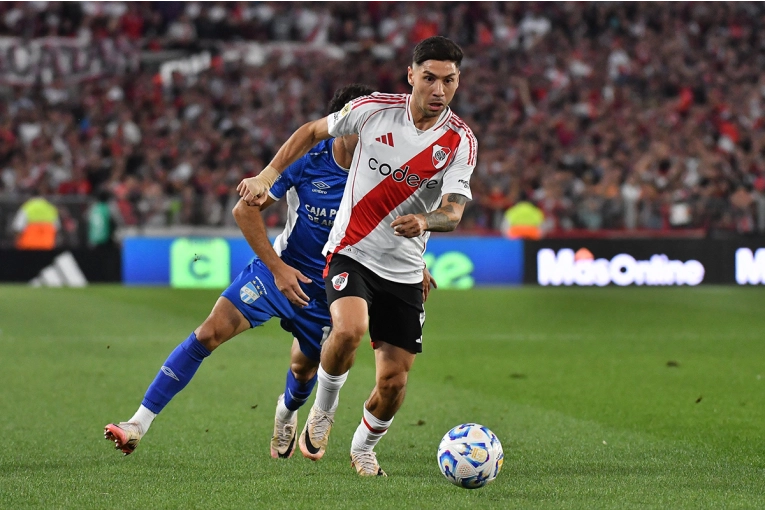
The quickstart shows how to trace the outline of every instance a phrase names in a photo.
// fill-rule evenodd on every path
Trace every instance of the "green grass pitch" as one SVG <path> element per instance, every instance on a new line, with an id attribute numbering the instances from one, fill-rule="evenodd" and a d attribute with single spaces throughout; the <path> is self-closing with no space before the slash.
<path id="1" fill-rule="evenodd" d="M 268 447 L 276 398 L 283 387 L 291 341 L 275 321 L 233 339 L 206 360 L 190 385 L 163 411 L 133 456 L 123 457 L 102 436 L 105 423 L 129 419 L 168 353 L 206 317 L 219 292 L 97 286 L 81 289 L 35 289 L 24 286 L 1 286 L 0 291 L 0 374 L 3 384 L 0 400 L 0 508 L 283 508 L 288 509 L 479 508 L 765 508 L 765 288 L 515 288 L 433 292 L 428 303 L 423 353 L 414 364 L 404 405 L 376 450 L 388 479 L 360 479 L 349 466 L 348 451 L 363 403 L 373 384 L 373 353 L 365 341 L 344 390 L 326 456 L 316 464 L 297 454 L 290 460 L 271 460 Z M 473 421 L 489 426 L 503 443 L 507 461 L 496 482 L 472 492 L 450 485 L 438 471 L 435 454 L 439 440 L 453 425 Z M 300 413 L 300 427 L 308 412 Z"/>

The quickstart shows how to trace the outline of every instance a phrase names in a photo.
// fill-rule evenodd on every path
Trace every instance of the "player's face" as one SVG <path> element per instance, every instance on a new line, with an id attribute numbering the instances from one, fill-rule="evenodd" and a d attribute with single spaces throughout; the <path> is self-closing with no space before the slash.
<path id="1" fill-rule="evenodd" d="M 428 60 L 420 64 L 414 64 L 408 68 L 408 80 L 412 87 L 413 105 L 423 117 L 427 118 L 439 116 L 452 100 L 459 83 L 459 70 L 454 62 L 446 61 Z"/>

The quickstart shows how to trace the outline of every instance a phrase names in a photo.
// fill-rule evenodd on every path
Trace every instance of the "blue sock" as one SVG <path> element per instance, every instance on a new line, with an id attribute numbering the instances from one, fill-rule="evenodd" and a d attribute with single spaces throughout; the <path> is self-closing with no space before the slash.
<path id="1" fill-rule="evenodd" d="M 142 405 L 158 415 L 173 397 L 185 387 L 192 378 L 201 364 L 204 358 L 211 354 L 197 339 L 196 334 L 192 333 L 184 342 L 177 346 L 167 359 L 146 392 Z"/>
<path id="2" fill-rule="evenodd" d="M 291 411 L 295 411 L 301 407 L 308 399 L 314 387 L 317 380 L 317 375 L 316 375 L 306 383 L 302 383 L 296 379 L 291 369 L 288 370 L 284 395 L 285 395 L 284 402 L 285 406 Z"/>

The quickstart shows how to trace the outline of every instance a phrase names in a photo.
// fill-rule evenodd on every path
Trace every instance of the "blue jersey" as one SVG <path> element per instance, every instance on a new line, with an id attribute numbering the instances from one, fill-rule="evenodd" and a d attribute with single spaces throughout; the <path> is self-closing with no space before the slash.
<path id="1" fill-rule="evenodd" d="M 286 195 L 288 207 L 288 216 L 284 230 L 275 240 L 274 249 L 284 262 L 300 271 L 323 289 L 325 284 L 322 275 L 326 262 L 322 251 L 334 223 L 342 197 L 349 172 L 338 165 L 332 152 L 334 138 L 320 142 L 304 156 L 287 168 L 276 181 L 269 191 L 271 197 L 278 200 Z"/>

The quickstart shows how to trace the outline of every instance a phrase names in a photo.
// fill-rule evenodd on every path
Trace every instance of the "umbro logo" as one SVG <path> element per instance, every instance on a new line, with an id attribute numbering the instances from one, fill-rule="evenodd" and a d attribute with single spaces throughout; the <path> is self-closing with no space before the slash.
<path id="1" fill-rule="evenodd" d="M 170 368 L 166 366 L 161 366 L 161 371 L 166 375 L 179 382 L 180 382 L 178 377 L 176 375 Z"/>
<path id="2" fill-rule="evenodd" d="M 394 146 L 394 143 L 392 133 L 390 133 L 390 132 L 386 134 L 376 138 L 376 141 L 392 147 Z"/>
<path id="3" fill-rule="evenodd" d="M 312 184 L 313 185 L 315 189 L 312 189 L 312 192 L 323 194 L 327 194 L 326 190 L 330 188 L 330 186 L 324 182 L 322 181 L 313 181 Z"/>

